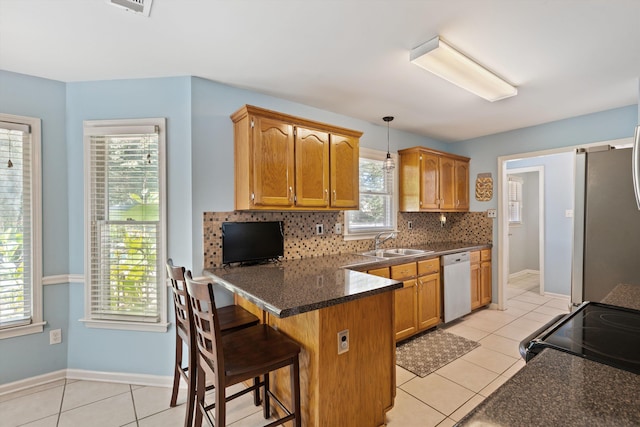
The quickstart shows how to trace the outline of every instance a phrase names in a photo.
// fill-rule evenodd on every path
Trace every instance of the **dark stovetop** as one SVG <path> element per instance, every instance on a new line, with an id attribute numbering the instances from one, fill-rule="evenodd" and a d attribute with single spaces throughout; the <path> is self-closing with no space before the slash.
<path id="1" fill-rule="evenodd" d="M 625 370 L 640 374 L 640 311 L 596 302 L 589 302 L 583 304 L 580 308 L 563 319 L 530 343 L 529 350 L 536 354 L 544 348 L 552 348 Z"/>

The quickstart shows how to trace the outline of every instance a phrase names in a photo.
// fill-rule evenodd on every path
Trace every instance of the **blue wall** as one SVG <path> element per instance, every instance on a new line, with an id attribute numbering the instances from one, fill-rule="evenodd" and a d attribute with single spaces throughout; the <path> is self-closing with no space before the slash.
<path id="1" fill-rule="evenodd" d="M 67 174 L 68 168 L 66 148 L 65 107 L 65 85 L 59 82 L 12 73 L 0 70 L 0 111 L 4 113 L 38 118 L 42 119 L 42 177 L 43 203 L 42 207 L 43 263 L 43 275 L 48 276 L 68 273 L 69 254 Z M 47 324 L 43 333 L 0 340 L 0 384 L 65 368 L 67 364 L 67 343 L 49 346 L 49 329 L 61 329 L 64 340 L 68 335 L 68 285 L 61 284 L 43 286 L 43 314 Z"/>

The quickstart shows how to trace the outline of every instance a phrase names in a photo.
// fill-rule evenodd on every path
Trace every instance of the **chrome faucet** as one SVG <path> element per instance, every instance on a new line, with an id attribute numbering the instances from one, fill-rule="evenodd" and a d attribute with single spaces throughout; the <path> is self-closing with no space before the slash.
<path id="1" fill-rule="evenodd" d="M 397 236 L 395 232 L 384 232 L 384 231 L 377 234 L 374 239 L 374 250 L 378 250 L 380 245 L 386 241 Z M 387 236 L 382 239 L 381 240 L 381 236 L 386 233 L 390 233 Z"/>

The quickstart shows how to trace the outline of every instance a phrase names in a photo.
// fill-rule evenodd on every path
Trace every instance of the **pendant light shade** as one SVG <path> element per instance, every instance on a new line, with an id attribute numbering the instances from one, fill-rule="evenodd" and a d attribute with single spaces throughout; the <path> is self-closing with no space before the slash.
<path id="1" fill-rule="evenodd" d="M 384 161 L 382 166 L 383 170 L 388 172 L 394 169 L 395 168 L 395 164 L 390 154 L 389 130 L 389 122 L 393 120 L 395 118 L 392 116 L 386 116 L 382 118 L 387 124 L 387 143 L 388 141 L 387 154 L 386 158 Z"/>

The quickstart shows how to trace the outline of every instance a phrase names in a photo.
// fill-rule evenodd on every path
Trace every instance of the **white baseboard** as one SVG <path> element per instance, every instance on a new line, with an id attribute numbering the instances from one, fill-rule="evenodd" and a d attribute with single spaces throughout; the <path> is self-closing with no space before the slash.
<path id="1" fill-rule="evenodd" d="M 0 385 L 0 395 L 2 395 L 45 384 L 67 378 L 66 377 L 66 368 L 61 370 L 52 372 L 4 384 Z"/>
<path id="2" fill-rule="evenodd" d="M 510 274 L 509 275 L 509 279 L 513 279 L 516 278 L 529 274 L 539 274 L 539 270 L 526 269 Z"/>
<path id="3" fill-rule="evenodd" d="M 554 293 L 549 292 L 545 292 L 544 295 L 545 296 L 546 296 L 563 299 L 570 300 L 570 296 L 569 295 Z"/>
<path id="4" fill-rule="evenodd" d="M 159 387 L 172 387 L 173 381 L 173 376 L 161 376 L 144 374 L 126 373 L 118 373 L 72 369 L 65 369 L 5 384 L 0 385 L 0 395 L 16 392 L 25 389 L 42 385 L 59 380 L 66 379 L 107 382 L 131 384 L 144 386 Z M 186 389 L 186 385 L 185 381 L 180 381 L 180 387 Z"/>

